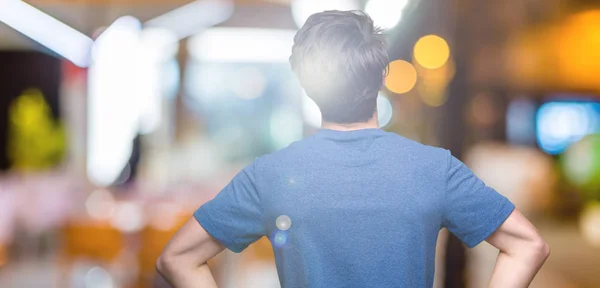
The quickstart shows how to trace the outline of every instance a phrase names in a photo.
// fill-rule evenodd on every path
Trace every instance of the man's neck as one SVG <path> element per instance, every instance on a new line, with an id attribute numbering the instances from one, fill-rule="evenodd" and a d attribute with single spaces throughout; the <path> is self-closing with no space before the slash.
<path id="1" fill-rule="evenodd" d="M 374 128 L 379 128 L 377 114 L 376 112 L 373 117 L 366 122 L 348 123 L 340 123 L 330 122 L 322 120 L 321 128 L 326 129 L 344 131 L 348 131 L 365 129 Z"/>

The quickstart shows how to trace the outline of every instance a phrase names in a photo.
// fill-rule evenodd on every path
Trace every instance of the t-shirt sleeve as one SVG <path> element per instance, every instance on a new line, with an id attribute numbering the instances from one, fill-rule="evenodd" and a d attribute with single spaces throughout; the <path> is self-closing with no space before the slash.
<path id="1" fill-rule="evenodd" d="M 207 232 L 229 249 L 234 252 L 238 253 L 242 251 L 248 246 L 266 234 L 266 229 L 264 223 L 256 176 L 257 172 L 257 160 L 245 168 L 234 177 L 231 181 L 215 198 L 204 204 L 194 212 L 194 217 Z"/>
<path id="2" fill-rule="evenodd" d="M 514 209 L 514 205 L 505 197 L 486 185 L 477 177 L 473 173 L 465 164 L 448 153 L 448 160 L 446 186 L 444 219 L 442 225 L 455 235 L 470 248 L 474 247 L 487 238 L 504 222 Z"/>

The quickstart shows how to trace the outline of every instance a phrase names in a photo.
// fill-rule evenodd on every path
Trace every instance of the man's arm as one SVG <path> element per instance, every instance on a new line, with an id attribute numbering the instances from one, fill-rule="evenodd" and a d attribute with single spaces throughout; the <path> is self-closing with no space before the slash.
<path id="1" fill-rule="evenodd" d="M 535 228 L 522 214 L 515 209 L 512 213 L 505 221 L 486 241 L 500 250 L 489 286 L 491 288 L 501 287 L 504 288 L 515 288 L 528 287 L 531 282 L 549 255 L 550 251 L 549 245 L 544 241 Z"/>
<path id="2" fill-rule="evenodd" d="M 210 235 L 206 231 L 194 218 L 190 218 L 171 239 L 158 259 L 156 264 L 157 270 L 173 287 L 181 288 L 208 287 L 217 287 L 213 276 L 207 265 L 207 261 L 211 258 L 215 256 L 225 248 Z"/>

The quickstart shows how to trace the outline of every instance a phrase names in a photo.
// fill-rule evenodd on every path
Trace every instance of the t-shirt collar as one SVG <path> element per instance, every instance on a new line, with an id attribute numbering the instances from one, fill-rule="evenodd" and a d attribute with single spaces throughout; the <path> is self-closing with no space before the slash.
<path id="1" fill-rule="evenodd" d="M 369 128 L 353 130 L 345 130 L 347 131 L 328 129 L 324 128 L 320 128 L 314 135 L 319 138 L 329 139 L 344 140 L 350 140 L 364 138 L 380 136 L 384 135 L 386 132 L 379 128 Z"/>

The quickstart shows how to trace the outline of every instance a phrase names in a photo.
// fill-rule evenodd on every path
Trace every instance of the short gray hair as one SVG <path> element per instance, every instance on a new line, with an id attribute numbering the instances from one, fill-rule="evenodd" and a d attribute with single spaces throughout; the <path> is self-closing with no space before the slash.
<path id="1" fill-rule="evenodd" d="M 363 122 L 371 118 L 376 108 L 376 101 L 378 93 L 383 83 L 389 60 L 381 29 L 375 26 L 372 20 L 366 13 L 359 11 L 326 11 L 311 15 L 295 36 L 290 63 L 308 96 L 314 100 L 320 108 L 324 120 L 337 123 L 344 123 Z"/>

